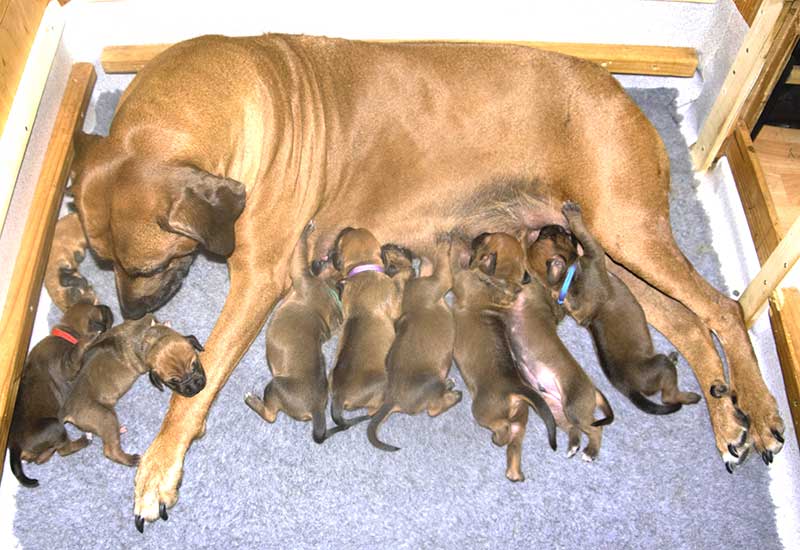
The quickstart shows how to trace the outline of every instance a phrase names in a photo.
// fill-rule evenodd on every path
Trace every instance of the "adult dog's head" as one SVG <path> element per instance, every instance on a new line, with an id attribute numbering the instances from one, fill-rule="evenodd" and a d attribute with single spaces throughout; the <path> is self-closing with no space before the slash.
<path id="1" fill-rule="evenodd" d="M 240 182 L 213 175 L 187 162 L 152 161 L 145 153 L 147 148 L 138 143 L 134 156 L 132 144 L 115 142 L 112 138 L 80 134 L 76 138 L 71 191 L 90 246 L 99 257 L 113 264 L 119 301 L 124 315 L 130 318 L 137 318 L 162 306 L 177 292 L 200 246 L 212 254 L 228 257 L 235 247 L 234 224 L 245 206 L 245 188 Z"/>

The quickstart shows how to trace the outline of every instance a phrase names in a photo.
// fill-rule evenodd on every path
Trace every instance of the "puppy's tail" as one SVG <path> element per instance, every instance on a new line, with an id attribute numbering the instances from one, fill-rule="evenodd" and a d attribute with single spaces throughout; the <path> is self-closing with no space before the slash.
<path id="1" fill-rule="evenodd" d="M 401 448 L 387 444 L 379 440 L 377 431 L 380 426 L 393 412 L 394 405 L 391 403 L 385 403 L 372 418 L 367 429 L 367 435 L 370 442 L 373 446 L 381 450 L 393 452 L 398 450 Z"/>
<path id="2" fill-rule="evenodd" d="M 343 414 L 343 409 L 340 403 L 334 399 L 331 403 L 331 417 L 340 429 L 339 431 L 345 430 L 359 423 L 370 419 L 370 415 L 363 415 L 348 419 L 345 418 Z"/>
<path id="3" fill-rule="evenodd" d="M 553 451 L 557 450 L 556 433 L 556 424 L 552 412 L 542 397 L 537 392 L 530 388 L 526 387 L 519 393 L 522 397 L 536 412 L 542 419 L 547 429 L 548 435 L 548 442 Z"/>
<path id="4" fill-rule="evenodd" d="M 10 466 L 13 474 L 23 486 L 30 488 L 39 487 L 39 480 L 28 478 L 25 474 L 22 468 L 21 455 L 20 449 L 16 445 L 9 447 L 10 462 Z"/>
<path id="5" fill-rule="evenodd" d="M 599 407 L 605 416 L 604 418 L 597 420 L 592 423 L 592 426 L 604 426 L 612 423 L 614 419 L 614 414 L 605 396 L 599 390 L 595 389 L 596 401 L 596 406 Z"/>
<path id="6" fill-rule="evenodd" d="M 328 430 L 327 426 L 324 408 L 312 413 L 312 435 L 313 439 L 316 443 L 321 444 L 327 439 L 336 433 L 337 433 L 346 429 L 338 425 Z"/>
<path id="7" fill-rule="evenodd" d="M 676 412 L 682 408 L 681 403 L 665 404 L 661 404 L 655 403 L 646 398 L 641 392 L 630 392 L 628 396 L 631 402 L 639 409 L 646 413 L 654 415 L 664 415 Z"/>

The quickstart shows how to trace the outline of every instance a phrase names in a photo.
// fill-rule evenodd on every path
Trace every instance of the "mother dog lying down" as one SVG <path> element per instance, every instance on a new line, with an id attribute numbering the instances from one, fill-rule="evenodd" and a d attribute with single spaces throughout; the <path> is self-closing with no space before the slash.
<path id="1" fill-rule="evenodd" d="M 142 458 L 135 481 L 135 515 L 156 520 L 160 504 L 175 505 L 185 455 L 193 440 L 203 434 L 208 408 L 289 283 L 289 257 L 309 218 L 316 221 L 315 257 L 328 250 L 341 227 L 369 227 L 380 242 L 394 242 L 430 255 L 437 233 L 532 232 L 545 224 L 566 223 L 558 209 L 564 200 L 582 203 L 585 222 L 612 260 L 646 285 L 633 285 L 649 320 L 690 362 L 705 393 L 718 450 L 730 467 L 751 447 L 768 458 L 782 447 L 783 423 L 760 374 L 737 304 L 718 293 L 696 273 L 672 240 L 668 209 L 669 167 L 664 147 L 652 126 L 611 76 L 592 63 L 554 53 L 503 45 L 414 43 L 378 44 L 304 36 L 269 35 L 248 38 L 202 37 L 175 45 L 155 58 L 139 74 L 122 97 L 109 137 L 83 136 L 78 140 L 72 190 L 88 241 L 96 254 L 112 262 L 123 312 L 134 318 L 160 306 L 176 292 L 198 248 L 227 258 L 231 278 L 229 294 L 201 358 L 207 369 L 207 389 L 191 399 L 174 396 L 158 436 Z M 709 331 L 718 334 L 732 371 L 728 383 Z"/>

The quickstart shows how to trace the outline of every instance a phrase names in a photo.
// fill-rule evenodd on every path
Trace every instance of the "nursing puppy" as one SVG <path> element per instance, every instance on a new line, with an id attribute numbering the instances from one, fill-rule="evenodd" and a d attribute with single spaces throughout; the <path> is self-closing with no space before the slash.
<path id="1" fill-rule="evenodd" d="M 442 242 L 437 246 L 434 273 L 406 282 L 402 300 L 402 314 L 395 325 L 396 335 L 386 360 L 386 367 L 388 380 L 382 406 L 370 422 L 367 431 L 369 441 L 377 448 L 388 451 L 398 451 L 398 447 L 381 442 L 376 431 L 390 415 L 397 412 L 414 415 L 426 410 L 431 417 L 438 416 L 459 402 L 462 397 L 461 391 L 453 390 L 454 381 L 446 378 L 452 363 L 455 328 L 452 313 L 443 298 L 452 286 L 452 272 L 450 264 L 450 244 Z M 395 263 L 390 259 L 386 259 L 387 270 L 394 271 Z"/>
<path id="2" fill-rule="evenodd" d="M 53 328 L 52 333 L 41 341 L 31 350 L 24 365 L 8 439 L 11 470 L 22 485 L 28 487 L 38 487 L 39 481 L 27 477 L 22 468 L 21 460 L 43 464 L 56 452 L 64 457 L 87 446 L 91 442 L 85 435 L 71 442 L 59 416 L 59 411 L 80 368 L 82 355 L 92 339 L 109 328 L 113 322 L 110 308 L 86 303 L 79 303 L 67 309 L 59 323 Z"/>
<path id="3" fill-rule="evenodd" d="M 104 455 L 111 460 L 130 467 L 138 464 L 139 456 L 125 453 L 120 446 L 119 422 L 114 409 L 115 404 L 131 387 L 139 376 L 147 373 L 154 386 L 162 391 L 165 385 L 180 395 L 191 397 L 204 388 L 206 379 L 197 352 L 203 349 L 194 336 L 183 336 L 172 329 L 157 322 L 154 316 L 149 314 L 138 320 L 125 322 L 111 329 L 89 346 L 84 354 L 82 367 L 60 412 L 61 419 L 83 430 L 97 435 L 102 439 Z"/>
<path id="4" fill-rule="evenodd" d="M 344 428 L 367 419 L 376 413 L 382 404 L 387 378 L 385 368 L 385 360 L 395 336 L 394 322 L 400 317 L 402 289 L 412 270 L 410 254 L 401 265 L 391 264 L 400 271 L 393 277 L 386 275 L 382 252 L 394 254 L 398 249 L 388 248 L 383 251 L 377 239 L 366 229 L 345 228 L 338 236 L 330 256 L 333 266 L 346 276 L 342 281 L 343 326 L 336 362 L 330 376 L 331 398 L 331 416 L 337 425 Z M 368 415 L 350 419 L 344 419 L 343 411 L 366 408 Z"/>
<path id="5" fill-rule="evenodd" d="M 493 432 L 492 441 L 496 446 L 507 446 L 507 460 L 506 477 L 512 481 L 525 481 L 521 466 L 522 443 L 525 435 L 528 416 L 528 406 L 532 407 L 545 423 L 551 448 L 556 450 L 555 420 L 547 405 L 540 395 L 521 381 L 508 345 L 502 320 L 497 312 L 499 307 L 506 306 L 514 300 L 517 288 L 495 286 L 477 269 L 462 270 L 455 273 L 453 288 L 455 299 L 453 312 L 455 324 L 454 359 L 472 397 L 472 414 L 479 425 Z"/>
<path id="6" fill-rule="evenodd" d="M 613 422 L 613 413 L 606 399 L 574 359 L 557 334 L 557 326 L 563 315 L 552 299 L 548 290 L 534 277 L 530 284 L 524 285 L 511 306 L 501 310 L 512 355 L 523 379 L 541 394 L 549 407 L 557 423 L 569 436 L 568 457 L 574 456 L 580 445 L 582 432 L 588 436 L 589 442 L 583 453 L 584 460 L 593 461 L 599 453 L 603 426 Z M 525 255 L 519 241 L 511 235 L 497 233 L 481 235 L 473 241 L 473 265 L 487 274 L 513 284 L 523 280 L 525 269 Z M 594 410 L 599 407 L 606 416 L 598 421 L 594 417 Z"/>
<path id="7" fill-rule="evenodd" d="M 93 289 L 86 279 L 79 273 L 78 266 L 83 259 L 88 245 L 79 217 L 75 212 L 57 220 L 52 244 L 45 271 L 44 284 L 52 300 L 61 311 L 65 311 L 71 306 L 81 301 L 85 302 L 96 303 L 96 297 Z"/>
<path id="8" fill-rule="evenodd" d="M 684 404 L 695 404 L 701 397 L 694 392 L 683 392 L 678 389 L 676 364 L 677 354 L 664 355 L 655 353 L 644 312 L 633 295 L 624 283 L 606 269 L 604 250 L 583 224 L 580 207 L 576 203 L 566 202 L 562 208 L 573 235 L 579 240 L 584 254 L 578 258 L 574 242 L 562 231 L 550 229 L 529 247 L 529 265 L 547 284 L 553 294 L 561 293 L 565 308 L 576 321 L 589 328 L 594 340 L 601 366 L 612 385 L 629 398 L 631 402 L 644 412 L 651 414 L 667 414 L 675 412 Z M 653 403 L 645 397 L 659 393 L 664 404 Z M 563 284 L 571 265 L 574 272 L 571 284 Z"/>
<path id="9" fill-rule="evenodd" d="M 299 421 L 312 421 L 312 435 L 315 442 L 320 443 L 342 428 L 326 429 L 326 409 L 328 402 L 328 385 L 325 358 L 322 351 L 322 346 L 341 323 L 342 317 L 341 303 L 336 289 L 331 287 L 327 280 L 312 275 L 308 266 L 308 237 L 314 229 L 313 222 L 307 225 L 294 251 L 291 261 L 291 271 L 292 287 L 274 314 L 268 329 L 266 340 L 266 352 L 268 364 L 273 377 L 264 390 L 262 400 L 250 393 L 245 398 L 246 404 L 269 423 L 274 422 L 279 410 Z"/>

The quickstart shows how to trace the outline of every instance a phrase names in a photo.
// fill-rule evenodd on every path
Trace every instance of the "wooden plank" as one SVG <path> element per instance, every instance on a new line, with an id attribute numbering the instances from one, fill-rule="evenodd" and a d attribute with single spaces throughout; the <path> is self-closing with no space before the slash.
<path id="1" fill-rule="evenodd" d="M 752 25 L 757 13 L 763 2 L 763 0 L 734 0 L 737 8 L 748 25 Z"/>
<path id="2" fill-rule="evenodd" d="M 72 139 L 76 129 L 81 126 L 96 78 L 93 64 L 80 63 L 73 66 L 55 123 L 44 161 L 31 204 L 18 255 L 14 267 L 7 298 L 0 321 L 0 332 L 3 336 L 3 343 L 0 347 L 0 442 L 0 448 L 5 449 L 23 363 L 28 350 L 33 322 L 38 304 L 46 262 L 73 152 Z"/>
<path id="3" fill-rule="evenodd" d="M 787 396 L 798 442 L 800 445 L 800 291 L 795 288 L 778 289 L 770 301 L 770 316 L 777 349 L 780 361 Z"/>
<path id="4" fill-rule="evenodd" d="M 788 77 L 786 83 L 792 85 L 796 85 L 800 84 L 800 66 L 793 66 Z"/>
<path id="5" fill-rule="evenodd" d="M 611 73 L 692 77 L 697 66 L 697 55 L 693 48 L 600 44 L 590 44 L 514 41 L 490 42 L 493 43 L 505 43 L 539 48 L 559 52 L 593 61 L 608 69 Z M 101 56 L 101 64 L 106 73 L 137 73 L 147 62 L 169 46 L 169 44 L 151 44 L 149 45 L 110 46 L 103 49 Z M 378 42 L 400 42 L 395 40 L 381 40 Z M 453 40 L 448 42 L 478 42 Z"/>
<path id="6" fill-rule="evenodd" d="M 778 217 L 757 155 L 748 131 L 744 123 L 740 121 L 726 144 L 725 153 L 728 158 L 737 187 L 760 262 L 764 263 L 780 241 L 782 236 L 778 229 Z"/>
<path id="7" fill-rule="evenodd" d="M 4 130 L 0 134 L 0 182 L 4 182 L 0 187 L 0 230 L 4 225 L 17 177 L 32 130 L 37 111 L 58 46 L 64 26 L 64 14 L 57 2 L 51 2 L 46 9 L 33 44 L 5 125 Z"/>
<path id="8" fill-rule="evenodd" d="M 779 233 L 784 234 L 788 231 L 794 221 L 800 214 L 800 129 L 778 127 L 765 125 L 761 129 L 754 143 L 755 150 L 763 171 L 767 187 L 772 198 L 776 213 Z"/>
<path id="9" fill-rule="evenodd" d="M 697 142 L 690 148 L 694 170 L 703 171 L 708 169 L 737 121 L 741 110 L 762 71 L 774 37 L 773 30 L 783 7 L 783 0 L 764 0 L 724 82 L 720 92 L 699 133 Z"/>
<path id="10" fill-rule="evenodd" d="M 750 283 L 742 294 L 739 300 L 746 326 L 750 328 L 754 323 L 759 314 L 766 305 L 769 298 L 788 272 L 792 269 L 800 256 L 800 218 L 798 218 L 784 237 L 762 265 L 760 272 Z"/>
<path id="11" fill-rule="evenodd" d="M 746 100 L 741 112 L 741 117 L 744 121 L 748 129 L 752 132 L 789 59 L 790 55 L 797 43 L 800 20 L 800 0 L 791 0 L 785 2 L 776 25 L 775 34 L 763 68 L 758 77 L 752 91 Z"/>
<path id="12" fill-rule="evenodd" d="M 38 28 L 49 0 L 7 0 L 1 8 L 0 18 L 0 133 L 2 133 L 24 69 L 32 45 Z"/>

